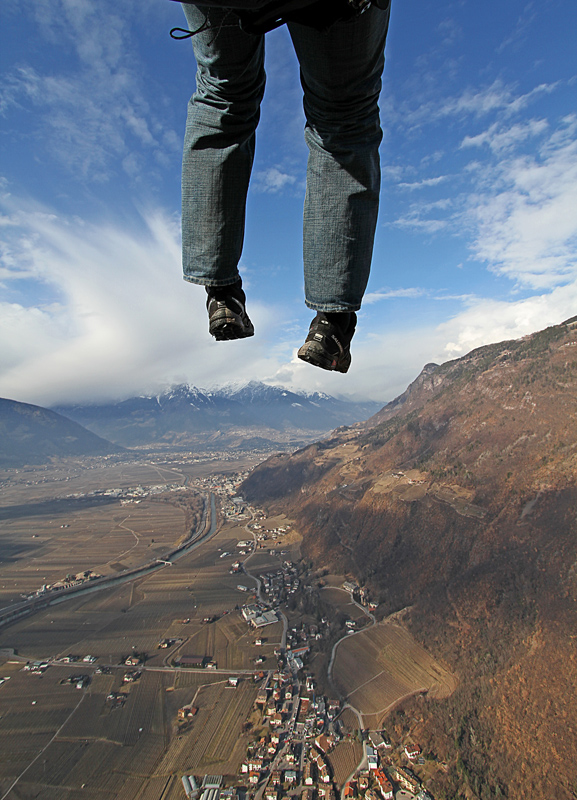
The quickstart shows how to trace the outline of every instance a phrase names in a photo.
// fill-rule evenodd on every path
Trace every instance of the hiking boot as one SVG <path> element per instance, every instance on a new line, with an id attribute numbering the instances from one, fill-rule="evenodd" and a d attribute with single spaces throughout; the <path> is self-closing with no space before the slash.
<path id="1" fill-rule="evenodd" d="M 351 363 L 350 344 L 355 331 L 356 323 L 356 316 L 354 312 L 346 313 L 330 313 L 318 312 L 312 322 L 305 342 L 298 351 L 299 358 L 315 366 L 331 371 L 347 372 Z"/>
<path id="2" fill-rule="evenodd" d="M 246 298 L 242 286 L 241 278 L 236 283 L 221 287 L 206 287 L 207 297 L 207 307 L 209 318 L 209 333 L 218 341 L 239 339 L 254 336 L 254 327 L 246 312 L 245 306 Z"/>

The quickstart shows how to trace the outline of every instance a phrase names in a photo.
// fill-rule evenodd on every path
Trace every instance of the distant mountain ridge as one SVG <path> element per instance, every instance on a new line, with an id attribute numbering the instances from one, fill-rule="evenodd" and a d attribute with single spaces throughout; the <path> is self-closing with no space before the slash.
<path id="1" fill-rule="evenodd" d="M 423 751 L 450 765 L 428 785 L 435 798 L 479 800 L 530 797 L 534 800 L 575 797 L 577 694 L 574 690 L 577 660 L 577 418 L 577 316 L 561 324 L 517 340 L 488 345 L 444 365 L 428 365 L 406 391 L 363 424 L 289 455 L 275 455 L 254 469 L 240 489 L 244 497 L 273 513 L 284 512 L 303 536 L 302 554 L 317 567 L 346 573 L 365 586 L 379 603 L 381 617 L 404 609 L 404 620 L 413 634 L 460 677 L 460 686 L 447 701 L 412 700 L 383 724 L 421 744 Z"/>
<path id="2" fill-rule="evenodd" d="M 53 409 L 100 435 L 125 446 L 135 446 L 158 442 L 183 444 L 187 437 L 199 437 L 209 441 L 216 433 L 223 445 L 237 442 L 246 434 L 252 439 L 274 439 L 275 433 L 300 432 L 322 434 L 341 426 L 356 423 L 372 415 L 382 407 L 382 403 L 369 402 L 359 403 L 345 401 L 320 393 L 309 394 L 292 392 L 281 387 L 251 382 L 240 386 L 228 386 L 213 390 L 204 390 L 188 385 L 176 386 L 158 395 L 132 398 L 115 403 L 76 405 L 59 405 Z"/>
<path id="3" fill-rule="evenodd" d="M 13 468 L 29 464 L 43 463 L 54 457 L 108 455 L 121 451 L 123 448 L 113 444 L 87 430 L 80 425 L 50 410 L 34 405 L 0 398 L 0 466 Z"/>

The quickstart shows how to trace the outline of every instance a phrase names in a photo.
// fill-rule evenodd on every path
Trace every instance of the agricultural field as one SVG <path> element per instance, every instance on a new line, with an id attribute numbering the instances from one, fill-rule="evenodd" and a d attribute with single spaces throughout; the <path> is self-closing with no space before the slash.
<path id="1" fill-rule="evenodd" d="M 181 736 L 174 741 L 172 746 L 166 754 L 160 769 L 166 772 L 176 771 L 180 772 L 189 771 L 198 774 L 209 774 L 213 773 L 235 775 L 246 752 L 247 736 L 242 734 L 241 729 L 254 704 L 258 688 L 251 679 L 242 680 L 235 689 L 227 685 L 227 680 L 221 680 L 212 684 L 199 686 L 188 701 L 199 709 L 191 724 Z"/>
<path id="2" fill-rule="evenodd" d="M 52 467 L 5 471 L 0 476 L 0 607 L 66 578 L 87 571 L 106 576 L 162 558 L 200 525 L 204 500 L 198 491 L 185 487 L 188 477 L 177 468 L 168 468 L 140 462 L 110 463 L 106 458 L 86 462 L 72 461 Z"/>
<path id="3" fill-rule="evenodd" d="M 404 697 L 419 692 L 427 692 L 432 696 L 441 698 L 450 695 L 456 686 L 455 678 L 419 645 L 406 630 L 394 624 L 385 622 L 374 626 L 342 641 L 338 646 L 332 672 L 334 684 L 346 699 L 362 714 L 365 727 L 378 728 L 387 711 Z"/>
<path id="4" fill-rule="evenodd" d="M 322 599 L 330 604 L 339 612 L 343 613 L 361 627 L 369 622 L 369 618 L 365 610 L 352 601 L 349 593 L 341 588 L 331 587 L 327 587 L 322 590 Z"/>
<path id="5" fill-rule="evenodd" d="M 345 741 L 340 743 L 332 750 L 328 756 L 328 760 L 331 767 L 335 783 L 339 786 L 343 786 L 349 776 L 355 771 L 363 756 L 363 747 L 358 741 Z"/>
<path id="6" fill-rule="evenodd" d="M 253 707 L 258 687 L 253 678 L 256 657 L 269 658 L 280 639 L 282 624 L 268 627 L 266 646 L 255 647 L 255 634 L 244 621 L 237 607 L 255 598 L 253 593 L 238 591 L 238 583 L 257 586 L 253 578 L 229 573 L 238 540 L 252 537 L 238 522 L 222 524 L 216 535 L 175 562 L 145 576 L 101 590 L 72 597 L 0 630 L 0 677 L 9 679 L 0 685 L 0 796 L 10 800 L 37 798 L 53 800 L 143 800 L 183 796 L 180 776 L 184 770 L 235 775 L 245 754 L 247 735 L 241 730 Z M 138 524 L 130 527 L 142 536 L 157 524 L 169 528 L 172 513 L 174 526 L 171 537 L 181 537 L 186 512 L 167 503 L 148 500 L 123 507 L 112 503 L 76 512 L 76 521 L 84 514 L 92 515 L 93 552 L 103 551 L 106 538 L 118 513 L 143 513 Z M 56 564 L 72 546 L 73 517 L 66 517 L 69 528 L 52 527 L 53 539 L 41 545 Z M 188 653 L 214 658 L 220 670 L 174 668 L 174 658 Z M 128 669 L 122 662 L 133 653 L 142 656 L 141 676 L 129 684 L 122 680 Z M 64 472 L 58 481 L 34 484 L 34 488 L 52 498 L 60 483 L 69 491 Z M 185 724 L 177 722 L 177 709 L 194 701 L 199 713 Z M 24 670 L 27 660 L 50 660 L 50 665 L 41 675 Z M 64 664 L 61 659 L 72 655 L 81 659 L 88 653 L 98 659 L 92 664 L 81 661 Z M 24 554 L 2 564 L 2 576 L 17 563 L 29 561 Z M 90 683 L 80 690 L 70 678 L 80 674 L 89 675 Z M 242 678 L 235 689 L 228 684 L 229 670 Z M 127 468 L 124 475 L 125 484 L 134 486 L 134 476 Z M 267 554 L 267 560 L 276 570 L 281 562 Z M 14 508 L 14 502 L 3 498 L 4 508 Z M 114 479 L 120 486 L 121 470 L 118 466 Z M 162 640 L 169 640 L 169 647 L 159 648 Z M 111 701 L 111 694 L 121 697 L 118 703 Z M 12 515 L 20 524 L 26 518 Z M 142 485 L 146 474 L 137 475 Z M 49 519 L 39 514 L 33 520 Z"/>

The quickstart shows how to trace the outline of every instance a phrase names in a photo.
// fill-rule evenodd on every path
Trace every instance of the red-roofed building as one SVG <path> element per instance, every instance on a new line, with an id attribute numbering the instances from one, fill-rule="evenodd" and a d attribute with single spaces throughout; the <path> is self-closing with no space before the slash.
<path id="1" fill-rule="evenodd" d="M 406 746 L 405 747 L 405 753 L 408 759 L 412 761 L 416 760 L 421 753 L 421 747 L 417 744 L 411 744 Z"/>

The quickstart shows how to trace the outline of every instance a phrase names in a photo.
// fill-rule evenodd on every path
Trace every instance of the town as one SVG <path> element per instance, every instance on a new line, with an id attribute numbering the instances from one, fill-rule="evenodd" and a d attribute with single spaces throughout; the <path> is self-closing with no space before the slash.
<path id="1" fill-rule="evenodd" d="M 123 636 L 73 635 L 48 655 L 51 643 L 28 661 L 16 652 L 11 684 L 16 680 L 18 668 L 29 675 L 31 703 L 37 709 L 35 678 L 56 694 L 65 690 L 77 699 L 86 694 L 100 711 L 95 719 L 111 741 L 144 748 L 152 735 L 150 703 L 166 721 L 169 738 L 154 745 L 167 750 L 167 761 L 160 773 L 171 784 L 170 800 L 180 795 L 200 800 L 280 800 L 299 797 L 303 800 L 429 800 L 428 781 L 441 766 L 430 753 L 423 753 L 416 736 L 399 735 L 382 714 L 370 714 L 371 697 L 361 700 L 349 697 L 355 686 L 371 682 L 382 666 L 370 665 L 361 679 L 334 655 L 349 650 L 354 641 L 364 661 L 364 644 L 383 648 L 375 603 L 367 590 L 348 576 L 330 575 L 303 562 L 295 523 L 281 514 L 273 517 L 246 502 L 237 492 L 247 470 L 230 471 L 161 482 L 129 479 L 65 494 L 71 502 L 91 500 L 87 507 L 118 514 L 114 529 L 126 536 L 127 548 L 141 546 L 132 563 L 114 564 L 114 570 L 99 558 L 55 575 L 28 598 L 40 600 L 81 598 L 82 613 L 111 597 L 110 625 Z M 74 536 L 78 523 L 73 515 L 55 516 L 50 529 L 65 537 Z M 68 619 L 70 605 L 59 602 L 53 610 L 41 611 L 60 636 L 65 627 L 51 620 Z M 231 751 L 212 749 L 205 758 L 200 741 L 207 741 L 209 722 L 213 737 L 228 742 Z M 200 548 L 187 550 L 182 560 L 167 558 L 198 535 Z M 185 518 L 181 510 L 191 511 L 185 532 L 171 521 Z M 137 559 L 144 557 L 155 570 L 141 571 Z M 151 520 L 134 536 L 140 516 Z M 389 697 L 370 689 L 386 706 Z M 153 514 L 165 514 L 159 525 Z"/>

